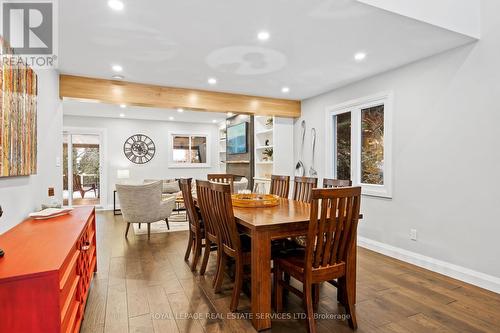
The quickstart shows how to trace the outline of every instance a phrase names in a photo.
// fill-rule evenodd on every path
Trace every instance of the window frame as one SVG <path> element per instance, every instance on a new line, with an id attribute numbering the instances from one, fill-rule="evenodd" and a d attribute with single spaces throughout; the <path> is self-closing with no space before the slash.
<path id="1" fill-rule="evenodd" d="M 209 133 L 197 133 L 175 132 L 169 132 L 168 167 L 169 168 L 211 168 L 211 137 Z M 173 148 L 175 136 L 180 136 L 189 137 L 189 150 L 191 153 L 191 143 L 192 137 L 204 137 L 206 140 L 206 163 L 191 163 L 193 162 L 185 163 L 181 163 L 175 162 L 173 158 L 173 154 L 174 148 Z M 191 155 L 189 159 L 191 161 Z"/>
<path id="2" fill-rule="evenodd" d="M 389 91 L 352 100 L 326 108 L 326 119 L 325 124 L 326 128 L 327 140 L 325 147 L 327 177 L 335 178 L 337 173 L 336 152 L 336 126 L 334 117 L 340 114 L 351 112 L 351 178 L 353 185 L 362 187 L 362 194 L 365 195 L 387 198 L 392 198 L 393 183 L 392 174 L 392 124 L 393 102 L 393 93 Z M 361 184 L 361 110 L 380 105 L 384 105 L 384 183 L 383 185 L 369 184 Z"/>

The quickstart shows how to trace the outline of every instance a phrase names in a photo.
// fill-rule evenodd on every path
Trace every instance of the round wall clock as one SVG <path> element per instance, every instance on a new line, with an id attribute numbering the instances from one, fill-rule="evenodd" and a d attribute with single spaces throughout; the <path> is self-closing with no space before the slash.
<path id="1" fill-rule="evenodd" d="M 135 134 L 128 138 L 125 142 L 123 147 L 125 156 L 132 162 L 136 164 L 143 164 L 148 162 L 154 157 L 155 151 L 155 145 L 153 141 L 147 136 L 143 134 Z"/>

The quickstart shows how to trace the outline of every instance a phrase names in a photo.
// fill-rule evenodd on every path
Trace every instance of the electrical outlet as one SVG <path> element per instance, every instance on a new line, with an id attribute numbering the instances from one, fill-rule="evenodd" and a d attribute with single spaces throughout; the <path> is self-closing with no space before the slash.
<path id="1" fill-rule="evenodd" d="M 414 241 L 418 240 L 417 239 L 417 230 L 415 229 L 410 229 L 410 239 Z"/>

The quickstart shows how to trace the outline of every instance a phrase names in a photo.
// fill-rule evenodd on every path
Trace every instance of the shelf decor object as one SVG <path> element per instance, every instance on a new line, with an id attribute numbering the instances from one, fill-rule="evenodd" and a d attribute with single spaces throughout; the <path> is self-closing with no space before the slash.
<path id="1" fill-rule="evenodd" d="M 79 332 L 83 318 L 91 282 L 97 269 L 95 211 L 94 207 L 78 207 L 69 214 L 42 221 L 36 221 L 30 218 L 12 228 L 0 236 L 0 243 L 7 253 L 0 261 L 0 300 L 2 316 L 0 323 L 0 332 Z"/>
<path id="2" fill-rule="evenodd" d="M 9 61 L 2 61 L 0 67 L 0 177 L 25 176 L 36 174 L 37 168 L 37 76 L 34 70 L 28 66 L 21 63 L 16 62 L 16 66 L 9 66 Z M 8 57 L 13 52 L 4 39 L 0 35 L 0 58 Z"/>
<path id="3" fill-rule="evenodd" d="M 271 207 L 279 205 L 279 196 L 270 194 L 232 194 L 232 203 L 234 207 L 249 208 L 260 208 Z"/>

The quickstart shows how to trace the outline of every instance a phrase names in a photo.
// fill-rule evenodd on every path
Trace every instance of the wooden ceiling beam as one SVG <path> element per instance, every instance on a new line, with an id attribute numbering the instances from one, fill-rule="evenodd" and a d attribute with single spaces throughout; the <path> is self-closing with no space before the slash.
<path id="1" fill-rule="evenodd" d="M 163 108 L 182 108 L 193 110 L 216 112 L 230 112 L 257 115 L 262 115 L 297 118 L 301 116 L 301 101 L 291 100 L 218 92 L 192 89 L 167 87 L 145 84 L 67 75 L 60 74 L 60 97 L 114 104 L 124 104 L 132 106 Z"/>

